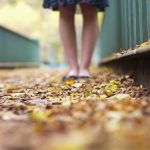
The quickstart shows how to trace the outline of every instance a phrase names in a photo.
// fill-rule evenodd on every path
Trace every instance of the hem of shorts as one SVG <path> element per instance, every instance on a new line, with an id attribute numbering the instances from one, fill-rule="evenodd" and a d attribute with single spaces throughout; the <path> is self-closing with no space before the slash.
<path id="1" fill-rule="evenodd" d="M 50 9 L 54 11 L 59 11 L 59 7 L 55 7 L 47 6 L 43 4 L 43 8 L 46 9 Z M 96 5 L 98 4 L 90 4 L 93 5 L 98 9 L 98 11 L 104 12 L 102 11 L 105 11 L 105 8 L 109 6 L 108 4 L 104 7 L 101 8 Z M 60 5 L 61 6 L 66 6 L 70 5 L 68 6 L 75 5 L 78 3 L 73 3 L 71 4 L 66 4 L 68 5 L 64 4 Z"/>

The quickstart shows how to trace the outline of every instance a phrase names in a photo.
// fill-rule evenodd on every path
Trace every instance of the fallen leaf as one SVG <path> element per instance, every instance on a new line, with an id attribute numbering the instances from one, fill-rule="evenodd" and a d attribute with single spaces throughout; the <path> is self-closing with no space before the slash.
<path id="1" fill-rule="evenodd" d="M 17 121 L 24 121 L 28 119 L 28 116 L 26 115 L 17 115 L 13 113 L 10 111 L 6 112 L 4 112 L 0 113 L 0 116 L 3 120 L 8 121 L 14 120 Z"/>
<path id="2" fill-rule="evenodd" d="M 117 94 L 109 98 L 109 100 L 123 101 L 127 101 L 131 99 L 131 98 L 129 94 L 125 94 L 119 93 L 121 94 Z"/>
<path id="3" fill-rule="evenodd" d="M 46 110 L 42 110 L 37 108 L 36 110 L 35 108 L 31 114 L 31 119 L 36 120 L 34 121 L 40 122 L 47 121 L 48 118 L 50 114 L 50 111 Z"/>
<path id="4" fill-rule="evenodd" d="M 83 84 L 81 83 L 74 83 L 72 86 L 76 88 L 78 88 L 82 87 Z"/>

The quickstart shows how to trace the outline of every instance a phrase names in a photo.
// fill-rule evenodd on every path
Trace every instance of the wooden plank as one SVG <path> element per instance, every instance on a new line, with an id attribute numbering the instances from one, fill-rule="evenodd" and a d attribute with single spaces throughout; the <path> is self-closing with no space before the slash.
<path id="1" fill-rule="evenodd" d="M 113 55 L 109 57 L 107 57 L 103 59 L 102 60 L 100 63 L 100 65 L 105 63 L 109 63 L 109 62 L 118 60 L 127 58 L 127 59 L 131 57 L 135 57 L 139 56 L 140 58 L 140 55 L 145 55 L 150 54 L 150 46 L 148 46 L 144 48 L 137 48 L 133 50 L 130 50 L 123 54 L 119 54 L 119 52 L 117 56 L 117 54 L 115 55 Z"/>
<path id="2" fill-rule="evenodd" d="M 136 50 L 129 51 L 129 53 L 118 56 L 113 56 L 108 58 L 101 61 L 99 65 L 102 66 L 106 66 L 112 68 L 113 70 L 119 74 L 127 74 L 131 75 L 131 76 L 138 84 L 142 84 L 145 87 L 150 88 L 150 46 L 149 46 L 145 48 L 134 49 Z"/>

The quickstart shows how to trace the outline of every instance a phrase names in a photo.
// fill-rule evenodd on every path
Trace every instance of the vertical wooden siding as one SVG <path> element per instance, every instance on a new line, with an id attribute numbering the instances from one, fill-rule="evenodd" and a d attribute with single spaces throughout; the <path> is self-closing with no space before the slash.
<path id="1" fill-rule="evenodd" d="M 121 24 L 122 30 L 121 28 L 122 38 L 122 48 L 124 49 L 133 48 L 137 45 L 143 42 L 148 40 L 150 37 L 150 1 L 148 0 L 124 0 L 120 2 L 121 14 Z"/>
<path id="2" fill-rule="evenodd" d="M 96 50 L 95 56 L 93 60 L 98 57 L 100 58 L 95 60 L 100 60 L 103 58 L 123 49 L 126 50 L 130 48 L 134 48 L 135 46 L 140 44 L 150 39 L 150 0 L 109 0 L 109 6 L 106 11 L 105 14 L 102 30 L 100 34 L 100 38 L 99 38 Z"/>

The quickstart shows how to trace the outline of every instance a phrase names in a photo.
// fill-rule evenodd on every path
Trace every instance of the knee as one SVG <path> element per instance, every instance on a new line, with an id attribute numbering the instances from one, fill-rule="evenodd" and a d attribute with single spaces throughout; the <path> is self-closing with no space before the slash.
<path id="1" fill-rule="evenodd" d="M 60 16 L 64 18 L 71 19 L 69 18 L 74 18 L 75 12 L 75 8 L 73 7 L 69 7 L 65 6 L 67 7 L 60 7 L 59 11 L 60 9 Z"/>

